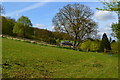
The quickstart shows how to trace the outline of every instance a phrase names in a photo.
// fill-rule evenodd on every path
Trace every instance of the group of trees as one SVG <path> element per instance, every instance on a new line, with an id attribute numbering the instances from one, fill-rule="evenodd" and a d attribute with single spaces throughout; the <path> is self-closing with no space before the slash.
<path id="1" fill-rule="evenodd" d="M 50 39 L 50 40 L 54 38 L 57 39 L 74 40 L 74 45 L 75 47 L 77 42 L 79 44 L 81 40 L 82 40 L 89 36 L 94 32 L 96 31 L 96 26 L 97 26 L 96 22 L 93 21 L 91 17 L 93 16 L 93 11 L 88 7 L 84 5 L 80 4 L 69 4 L 65 6 L 61 9 L 60 10 L 53 19 L 52 22 L 53 20 L 53 24 L 55 27 L 55 32 L 53 32 L 46 30 L 42 30 L 35 28 L 32 27 L 32 24 L 29 18 L 24 16 L 22 16 L 16 21 L 13 19 L 11 19 L 3 17 L 3 30 L 2 28 L 3 34 L 19 36 L 20 37 L 26 38 L 30 38 L 34 37 L 36 39 L 40 39 L 38 40 L 46 41 L 46 43 L 48 39 Z M 49 35 L 49 38 L 48 37 Z"/>
<path id="2" fill-rule="evenodd" d="M 56 43 L 56 41 L 63 40 L 69 40 L 74 42 L 74 48 L 79 45 L 83 45 L 85 46 L 81 48 L 84 49 L 86 45 L 87 49 L 87 51 L 91 50 L 92 51 L 98 51 L 98 50 L 103 52 L 103 51 L 107 50 L 111 50 L 110 42 L 108 39 L 106 34 L 103 34 L 103 36 L 102 40 L 93 40 L 92 43 L 88 40 L 89 41 L 84 43 L 84 40 L 88 38 L 92 38 L 94 34 L 95 36 L 97 32 L 97 24 L 92 18 L 93 14 L 94 14 L 92 10 L 87 6 L 82 4 L 78 4 L 74 3 L 76 4 L 69 4 L 65 6 L 61 9 L 59 11 L 53 18 L 52 21 L 54 28 L 55 32 L 50 31 L 48 30 L 35 28 L 31 26 L 33 26 L 32 23 L 28 17 L 24 16 L 21 16 L 16 22 L 14 19 L 8 18 L 2 16 L 2 26 L 3 26 L 2 30 L 2 34 L 8 35 L 21 37 L 24 38 L 36 39 L 42 41 L 47 42 L 51 44 L 52 43 Z M 102 2 L 104 5 L 104 9 L 102 9 L 96 8 L 99 10 L 116 11 L 116 12 L 118 15 L 118 23 L 113 23 L 111 27 L 113 31 L 112 35 L 113 34 L 119 41 L 120 39 L 120 4 L 119 6 L 120 2 L 119 1 L 115 2 L 114 1 L 112 2 Z M 0 6 L 1 11 L 2 11 L 3 11 L 3 8 Z M 3 12 L 1 12 L 0 13 L 1 14 Z M 91 43 L 91 47 L 90 45 Z M 99 46 L 99 50 L 98 48 Z"/>
<path id="3" fill-rule="evenodd" d="M 98 41 L 92 41 L 92 44 L 88 39 L 87 43 L 86 41 L 84 42 L 83 40 L 85 39 L 90 37 L 91 39 L 91 35 L 92 35 L 97 32 L 97 26 L 96 22 L 93 21 L 91 17 L 92 17 L 93 13 L 91 9 L 88 7 L 84 5 L 78 4 L 69 4 L 65 6 L 61 9 L 59 11 L 55 16 L 53 19 L 53 25 L 55 26 L 55 30 L 59 32 L 64 32 L 68 34 L 73 37 L 74 43 L 74 47 L 79 45 L 83 45 L 84 47 L 81 47 L 84 49 L 85 47 L 87 51 L 89 51 L 91 48 L 91 51 L 102 51 L 100 52 L 110 51 L 111 49 L 111 45 L 109 40 L 108 39 L 106 34 L 104 32 L 102 40 Z M 120 25 L 119 27 L 120 19 L 120 4 L 119 6 L 120 2 L 119 1 L 115 2 L 114 0 L 111 2 L 102 2 L 104 5 L 104 9 L 100 9 L 96 8 L 99 10 L 116 11 L 118 12 L 116 12 L 118 15 L 118 23 L 116 24 L 112 24 L 111 28 L 112 28 L 114 36 L 117 37 L 118 41 L 120 38 Z M 82 42 L 83 41 L 83 44 Z"/>
<path id="4" fill-rule="evenodd" d="M 13 33 L 17 34 L 17 36 L 22 36 L 20 37 L 27 38 L 25 37 L 29 38 L 32 36 L 30 35 L 34 35 L 33 34 L 32 24 L 29 18 L 24 16 L 21 16 L 17 21 L 14 26 L 13 29 Z"/>
<path id="5" fill-rule="evenodd" d="M 116 12 L 117 15 L 118 15 L 118 22 L 117 23 L 112 23 L 111 29 L 112 28 L 112 31 L 113 31 L 112 35 L 117 38 L 118 41 L 116 43 L 113 43 L 116 44 L 116 46 L 114 46 L 114 49 L 113 46 L 112 46 L 113 50 L 115 50 L 118 51 L 118 53 L 120 53 L 120 48 L 119 48 L 120 47 L 120 1 L 119 0 L 110 0 L 109 2 L 108 1 L 101 1 L 103 3 L 104 6 L 103 6 L 103 9 L 99 9 L 99 8 L 97 8 L 98 10 L 104 10 L 104 11 L 113 11 Z M 113 45 L 113 44 L 112 45 Z"/>
<path id="6" fill-rule="evenodd" d="M 118 46 L 119 45 L 118 42 L 117 42 L 114 40 L 110 41 L 112 40 L 110 38 L 109 40 L 106 34 L 106 33 L 104 33 L 102 39 L 103 40 L 97 39 L 93 40 L 95 39 L 88 39 L 83 41 L 78 47 L 78 49 L 83 50 L 81 51 L 86 51 L 99 52 L 112 53 L 119 53 L 119 49 L 120 49 Z"/>
<path id="7" fill-rule="evenodd" d="M 17 37 L 27 38 L 31 39 L 35 39 L 37 40 L 46 42 L 52 44 L 54 43 L 55 45 L 57 39 L 58 40 L 69 40 L 73 39 L 66 33 L 60 32 L 53 32 L 45 29 L 41 29 L 33 27 L 32 28 L 32 24 L 29 18 L 25 16 L 21 16 L 17 21 L 14 19 L 2 16 L 1 15 L 2 19 L 2 33 L 3 35 L 7 35 Z"/>
<path id="8" fill-rule="evenodd" d="M 99 52 L 100 50 L 100 40 L 96 39 L 97 40 L 90 39 L 88 39 L 84 41 L 80 44 L 79 43 L 78 49 L 82 50 L 83 51 L 88 51 Z"/>
<path id="9" fill-rule="evenodd" d="M 35 39 L 46 42 L 52 44 L 56 44 L 55 37 L 53 34 L 54 33 L 48 30 L 44 29 L 33 28 L 34 30 L 34 39 Z"/>
<path id="10" fill-rule="evenodd" d="M 10 36 L 19 36 L 19 37 L 23 37 L 24 38 L 24 37 L 28 37 L 28 35 L 27 35 L 28 33 L 30 34 L 33 33 L 30 29 L 32 28 L 28 25 L 29 23 L 28 24 L 26 19 L 28 19 L 27 17 L 23 16 L 19 18 L 17 21 L 15 19 L 9 18 L 8 17 L 1 16 L 2 17 L 2 34 L 4 34 L 4 35 L 10 35 Z M 23 19 L 24 17 L 25 19 Z M 21 20 L 22 18 L 23 20 Z M 26 23 L 25 22 L 26 22 Z"/>
<path id="11" fill-rule="evenodd" d="M 3 15 L 2 18 L 2 34 L 10 35 L 14 35 L 13 32 L 14 31 L 12 31 L 16 21 L 13 19 L 4 17 Z"/>
<path id="12" fill-rule="evenodd" d="M 118 22 L 117 23 L 113 23 L 111 27 L 113 32 L 112 35 L 118 39 L 119 41 L 120 39 L 120 1 L 118 0 L 112 0 L 108 2 L 106 1 L 101 1 L 104 5 L 103 9 L 96 8 L 99 10 L 108 11 L 112 11 L 116 12 L 116 13 L 118 16 Z"/>

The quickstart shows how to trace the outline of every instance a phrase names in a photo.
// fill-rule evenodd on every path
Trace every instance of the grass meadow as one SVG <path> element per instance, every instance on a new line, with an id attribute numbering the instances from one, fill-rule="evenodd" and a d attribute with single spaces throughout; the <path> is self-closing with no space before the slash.
<path id="1" fill-rule="evenodd" d="M 35 44 L 24 42 L 14 40 L 3 38 L 2 39 L 2 62 L 3 66 L 2 70 L 3 74 L 3 78 L 118 78 L 118 59 L 117 55 L 110 56 L 109 54 L 100 53 L 92 52 L 82 52 L 68 49 L 60 48 L 53 47 Z"/>

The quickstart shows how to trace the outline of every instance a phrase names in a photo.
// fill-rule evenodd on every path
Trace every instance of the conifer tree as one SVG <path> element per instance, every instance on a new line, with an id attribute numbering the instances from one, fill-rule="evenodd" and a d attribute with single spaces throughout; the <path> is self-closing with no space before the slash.
<path id="1" fill-rule="evenodd" d="M 107 36 L 106 33 L 104 33 L 102 39 L 100 46 L 100 51 L 103 52 L 106 50 L 111 50 L 111 46 Z"/>

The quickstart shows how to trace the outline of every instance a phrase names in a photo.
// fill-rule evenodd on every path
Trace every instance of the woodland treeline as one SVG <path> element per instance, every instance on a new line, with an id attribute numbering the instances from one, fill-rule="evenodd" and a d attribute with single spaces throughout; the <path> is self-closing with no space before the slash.
<path id="1" fill-rule="evenodd" d="M 73 48 L 78 49 L 82 51 L 88 51 L 101 52 L 105 52 L 118 53 L 119 51 L 119 43 L 120 37 L 119 20 L 119 8 L 118 3 L 120 2 L 116 2 L 115 4 L 110 3 L 108 6 L 108 4 L 109 3 L 103 2 L 105 6 L 107 6 L 108 9 L 104 8 L 109 11 L 109 6 L 110 5 L 113 5 L 113 7 L 116 7 L 111 9 L 111 11 L 117 11 L 118 17 L 118 23 L 113 23 L 111 27 L 113 32 L 112 35 L 117 38 L 117 41 L 113 40 L 110 38 L 108 38 L 106 33 L 103 34 L 102 39 L 96 36 L 97 32 L 97 24 L 92 18 L 92 17 L 94 13 L 88 6 L 80 4 L 69 4 L 60 9 L 58 13 L 53 17 L 52 22 L 54 26 L 54 30 L 56 31 L 52 31 L 45 29 L 43 29 L 35 28 L 32 23 L 30 19 L 26 16 L 22 16 L 17 20 L 13 19 L 9 17 L 1 16 L 2 20 L 2 33 L 3 35 L 7 35 L 15 37 L 19 37 L 24 38 L 47 42 L 47 43 L 52 44 L 58 45 L 63 41 L 67 40 L 73 43 Z M 1 6 L 0 8 L 2 11 L 4 10 Z M 98 9 L 101 10 L 103 9 Z"/>

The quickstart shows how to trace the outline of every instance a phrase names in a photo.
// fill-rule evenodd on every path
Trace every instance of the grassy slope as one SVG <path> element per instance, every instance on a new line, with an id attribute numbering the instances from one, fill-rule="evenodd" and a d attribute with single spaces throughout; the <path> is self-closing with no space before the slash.
<path id="1" fill-rule="evenodd" d="M 17 41 L 7 39 L 3 38 L 3 48 L 2 46 L 3 52 L 2 54 L 3 58 L 3 62 L 4 66 L 3 71 L 3 77 L 16 77 L 38 78 L 38 77 L 41 78 L 114 78 L 118 77 L 117 72 L 118 74 L 117 66 L 118 58 L 114 56 L 110 56 L 105 54 L 99 53 L 85 52 L 81 52 L 72 50 L 57 48 L 46 46 L 36 45 L 38 44 L 33 44 Z"/>

